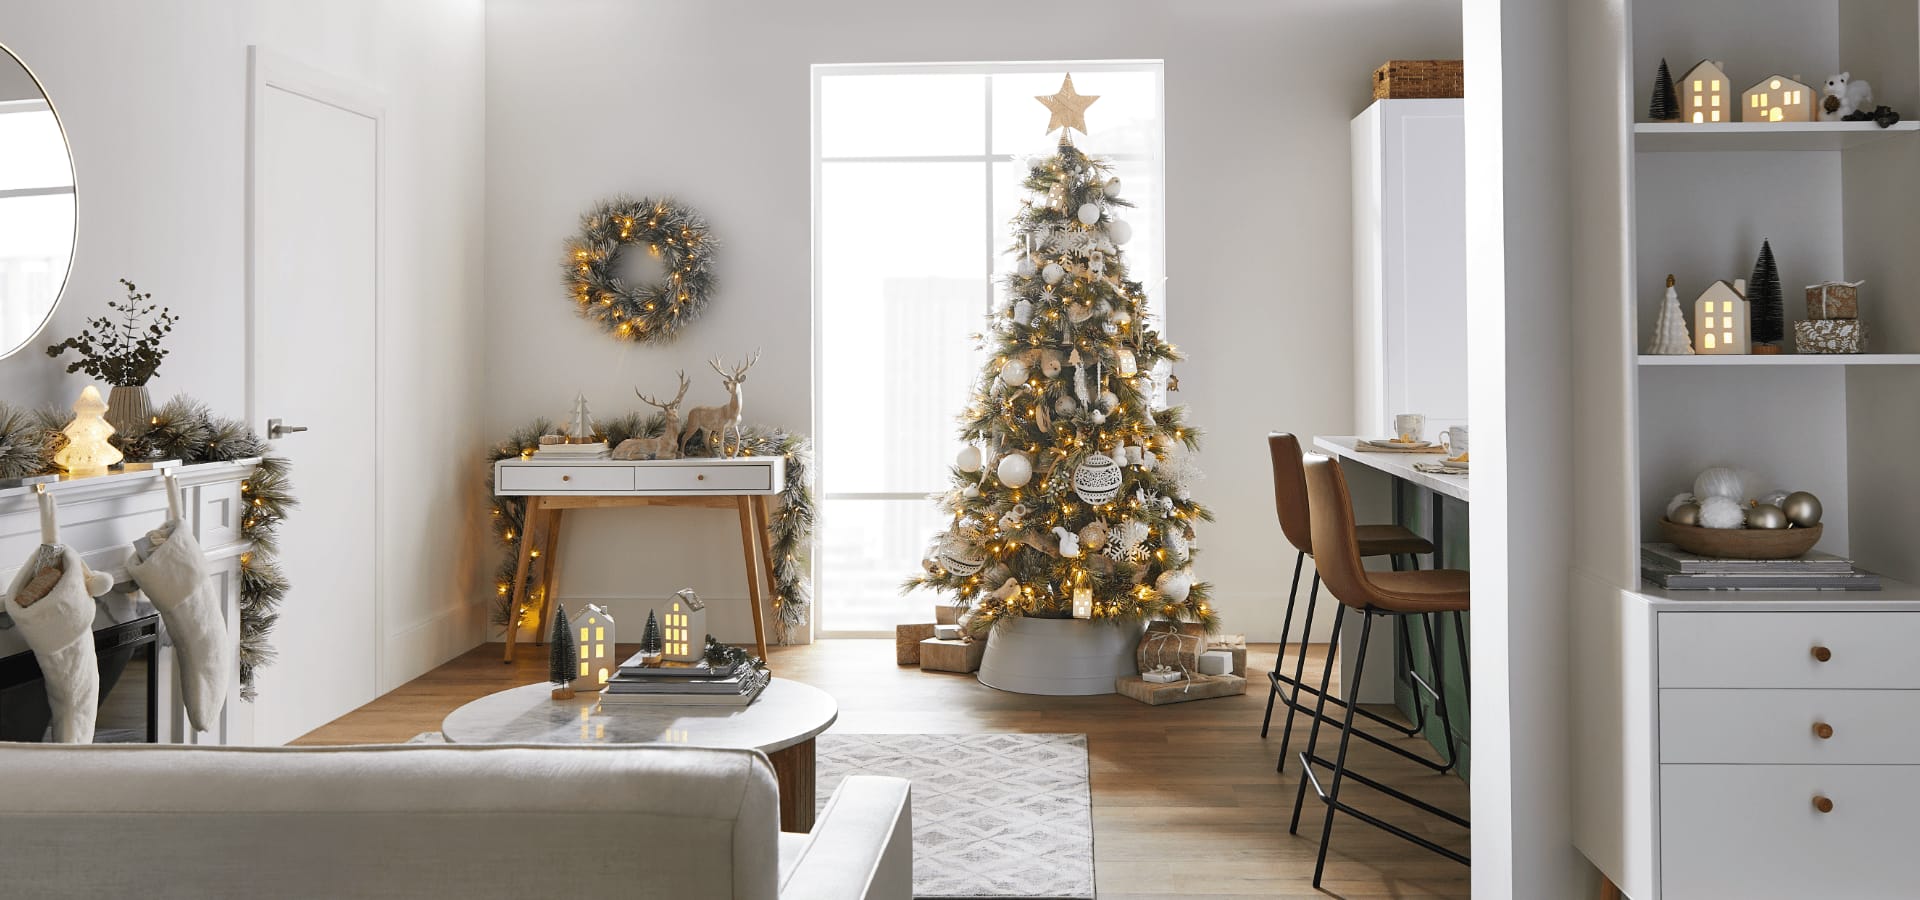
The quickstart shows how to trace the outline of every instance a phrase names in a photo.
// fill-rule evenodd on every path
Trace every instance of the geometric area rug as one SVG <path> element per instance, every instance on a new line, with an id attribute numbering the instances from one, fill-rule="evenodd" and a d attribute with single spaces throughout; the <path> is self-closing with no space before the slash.
<path id="1" fill-rule="evenodd" d="M 843 734 L 830 732 L 817 737 L 816 794 L 822 808 L 846 774 L 898 776 L 912 781 L 915 897 L 924 900 L 973 900 L 977 898 L 1029 898 L 1088 900 L 1095 897 L 1088 761 L 1085 734 Z"/>

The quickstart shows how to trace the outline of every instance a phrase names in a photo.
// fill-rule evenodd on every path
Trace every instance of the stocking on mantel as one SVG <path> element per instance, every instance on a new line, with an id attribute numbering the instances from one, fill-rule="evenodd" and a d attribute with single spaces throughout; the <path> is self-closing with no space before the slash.
<path id="1" fill-rule="evenodd" d="M 166 478 L 170 513 L 167 522 L 135 544 L 135 559 L 127 564 L 131 578 L 157 609 L 176 651 L 181 692 L 188 716 L 195 730 L 211 730 L 225 702 L 230 676 L 235 666 L 218 597 L 207 577 L 204 553 L 181 517 L 178 483 L 170 476 Z"/>
<path id="2" fill-rule="evenodd" d="M 56 509 L 51 495 L 42 490 L 40 496 L 43 543 L 20 570 L 0 603 L 31 650 L 41 671 L 51 712 L 53 741 L 64 743 L 92 743 L 99 699 L 98 667 L 92 631 L 96 608 L 92 598 L 110 591 L 113 579 L 102 573 L 89 572 L 79 555 L 59 542 Z"/>

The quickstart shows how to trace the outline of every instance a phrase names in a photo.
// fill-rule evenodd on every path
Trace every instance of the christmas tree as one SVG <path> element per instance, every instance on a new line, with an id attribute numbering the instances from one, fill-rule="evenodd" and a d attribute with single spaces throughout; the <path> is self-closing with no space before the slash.
<path id="1" fill-rule="evenodd" d="M 1764 241 L 1748 282 L 1747 298 L 1750 304 L 1750 335 L 1757 352 L 1778 352 L 1777 347 L 1784 337 L 1784 300 L 1778 272 L 1769 241 Z M 1761 345 L 1777 349 L 1770 351 L 1758 350 Z"/>
<path id="2" fill-rule="evenodd" d="M 552 633 L 550 637 L 550 663 L 549 680 L 555 687 L 556 697 L 571 694 L 571 683 L 578 675 L 578 652 L 564 608 L 556 604 Z"/>
<path id="3" fill-rule="evenodd" d="M 1667 62 L 1663 57 L 1659 66 L 1650 103 L 1649 117 L 1653 121 L 1660 122 L 1678 119 L 1681 115 L 1681 109 Z"/>
<path id="4" fill-rule="evenodd" d="M 1676 281 L 1673 275 L 1669 275 L 1662 309 L 1655 323 L 1653 333 L 1644 353 L 1651 355 L 1694 355 L 1684 313 L 1681 308 L 1676 290 Z"/>
<path id="5" fill-rule="evenodd" d="M 654 612 L 650 610 L 644 629 L 640 649 L 642 653 L 657 657 L 663 652 L 663 639 L 661 630 Z"/>
<path id="6" fill-rule="evenodd" d="M 1178 352 L 1148 325 L 1145 290 L 1129 276 L 1122 252 L 1132 230 L 1116 213 L 1129 206 L 1109 165 L 1075 148 L 1069 129 L 1086 133 L 1084 110 L 1097 98 L 1075 94 L 1070 75 L 1057 95 L 1038 98 L 1053 114 L 1047 130 L 1064 129 L 1056 154 L 1031 161 L 1024 185 L 1031 194 L 1011 224 L 1016 267 L 982 340 L 989 354 L 961 423 L 962 450 L 941 504 L 952 524 L 933 539 L 922 574 L 906 584 L 950 593 L 969 609 L 964 622 L 977 637 L 1008 616 L 1081 617 L 1137 621 L 1152 618 L 1189 619 L 1214 627 L 1208 584 L 1196 581 L 1190 568 L 1194 521 L 1212 518 L 1206 508 L 1192 500 L 1189 482 L 1198 475 L 1188 455 L 1200 438 L 1179 408 L 1156 409 L 1155 372 L 1169 372 Z"/>

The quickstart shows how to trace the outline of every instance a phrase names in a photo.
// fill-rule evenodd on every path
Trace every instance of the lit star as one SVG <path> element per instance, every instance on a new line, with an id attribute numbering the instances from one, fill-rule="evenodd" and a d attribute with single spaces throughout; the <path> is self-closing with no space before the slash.
<path id="1" fill-rule="evenodd" d="M 1035 98 L 1049 109 L 1051 116 L 1046 131 L 1050 133 L 1057 129 L 1076 129 L 1087 135 L 1087 127 L 1084 116 L 1086 109 L 1100 97 L 1096 95 L 1080 95 L 1075 92 L 1071 75 L 1065 77 L 1060 92 L 1050 96 L 1039 96 Z"/>

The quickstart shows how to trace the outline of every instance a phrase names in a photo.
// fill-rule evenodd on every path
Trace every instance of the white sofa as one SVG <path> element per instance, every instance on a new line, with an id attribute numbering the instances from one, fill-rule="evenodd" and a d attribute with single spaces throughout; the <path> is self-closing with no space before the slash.
<path id="1" fill-rule="evenodd" d="M 902 779 L 859 776 L 845 778 L 808 835 L 779 833 L 776 779 L 766 758 L 757 752 L 675 747 L 388 746 L 332 748 L 194 748 L 166 746 L 0 745 L 0 897 L 119 897 L 260 900 L 264 898 L 671 898 L 677 900 L 905 900 L 911 897 L 910 785 Z"/>

